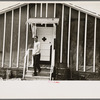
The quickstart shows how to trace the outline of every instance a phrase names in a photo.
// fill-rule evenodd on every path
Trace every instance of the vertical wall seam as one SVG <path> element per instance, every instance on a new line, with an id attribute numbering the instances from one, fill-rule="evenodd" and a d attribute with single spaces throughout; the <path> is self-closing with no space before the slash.
<path id="1" fill-rule="evenodd" d="M 17 66 L 15 67 L 19 67 L 19 54 L 20 42 L 20 33 L 21 21 L 21 6 L 19 9 L 19 21 L 18 34 L 18 44 L 17 57 Z"/>
<path id="2" fill-rule="evenodd" d="M 87 35 L 87 15 L 86 13 L 85 20 L 85 33 L 84 46 L 84 67 L 83 71 L 85 72 L 86 68 L 86 47 Z"/>
<path id="3" fill-rule="evenodd" d="M 80 66 L 78 66 L 79 62 L 78 64 L 79 58 L 79 39 L 80 27 L 80 10 L 78 13 L 78 23 L 77 36 L 77 49 L 76 62 L 76 71 L 78 71 L 78 67 Z"/>
<path id="4" fill-rule="evenodd" d="M 35 4 L 35 17 L 37 17 L 37 4 Z M 35 25 L 36 25 L 36 24 L 35 23 Z"/>
<path id="5" fill-rule="evenodd" d="M 71 6 L 69 9 L 69 20 L 68 33 L 68 47 L 67 60 L 67 67 L 69 67 L 69 59 L 70 47 L 70 33 L 71 21 Z"/>
<path id="6" fill-rule="evenodd" d="M 35 17 L 37 17 L 37 4 L 35 4 Z"/>
<path id="7" fill-rule="evenodd" d="M 26 47 L 25 51 L 26 53 L 28 46 L 27 48 L 28 42 L 28 23 L 26 23 Z M 27 22 L 29 18 L 29 3 L 27 6 Z"/>
<path id="8" fill-rule="evenodd" d="M 94 29 L 94 48 L 93 61 L 93 72 L 95 72 L 95 63 L 96 51 L 96 28 L 97 18 L 95 16 L 95 20 L 94 24 L 95 22 Z"/>
<path id="9" fill-rule="evenodd" d="M 56 2 L 54 5 L 54 19 L 56 15 Z"/>
<path id="10" fill-rule="evenodd" d="M 25 55 L 28 47 L 28 23 L 26 23 L 26 44 L 25 53 Z M 27 6 L 27 22 L 29 18 L 29 3 Z M 27 66 L 28 64 L 28 58 L 27 60 Z M 28 56 L 29 56 L 29 55 L 28 54 Z"/>
<path id="11" fill-rule="evenodd" d="M 46 19 L 48 16 L 48 3 L 46 3 Z"/>
<path id="12" fill-rule="evenodd" d="M 2 67 L 4 67 L 4 59 L 5 47 L 5 41 L 6 29 L 6 12 L 4 15 L 4 30 L 3 43 L 3 49 L 2 62 Z"/>
<path id="13" fill-rule="evenodd" d="M 63 45 L 63 30 L 64 18 L 64 3 L 62 6 L 62 18 L 61 31 L 61 42 L 60 55 L 60 63 L 62 63 L 62 57 Z"/>
<path id="14" fill-rule="evenodd" d="M 40 13 L 40 17 L 42 17 L 42 4 L 41 2 Z"/>
<path id="15" fill-rule="evenodd" d="M 10 58 L 9 63 L 9 67 L 12 67 L 12 44 L 13 40 L 12 42 L 13 38 L 13 26 L 14 14 L 14 10 L 12 10 L 12 15 L 11 28 L 11 35 L 10 48 Z"/>

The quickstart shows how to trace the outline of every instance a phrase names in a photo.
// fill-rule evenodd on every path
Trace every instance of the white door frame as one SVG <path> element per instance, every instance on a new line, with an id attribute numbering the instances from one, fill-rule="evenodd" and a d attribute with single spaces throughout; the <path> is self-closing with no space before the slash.
<path id="1" fill-rule="evenodd" d="M 54 67 L 55 65 L 55 53 L 54 44 L 54 40 L 56 37 L 56 25 L 54 23 L 53 25 L 52 29 L 53 27 L 53 31 L 52 36 L 53 34 L 52 45 L 51 43 L 52 47 L 51 60 L 51 67 Z M 40 26 L 36 27 L 39 28 L 43 28 Z M 43 29 L 45 27 L 44 25 Z M 49 27 L 48 26 L 48 28 L 49 28 Z M 50 28 L 51 28 L 51 27 L 50 26 Z"/>
<path id="2" fill-rule="evenodd" d="M 57 25 L 53 24 L 53 34 L 52 32 L 53 36 L 52 43 L 52 47 L 51 60 L 51 72 L 50 70 L 51 74 L 55 65 L 55 54 L 54 43 L 54 39 L 56 39 L 56 26 Z M 31 50 L 34 48 L 29 48 L 31 49 L 28 49 L 28 53 L 27 62 L 30 62 L 29 61 L 29 50 Z M 33 56 L 32 59 L 32 65 L 31 63 L 30 67 L 33 67 L 33 62 L 34 64 L 33 60 Z M 29 63 L 26 64 L 28 65 Z M 27 69 L 28 71 L 28 66 Z"/>

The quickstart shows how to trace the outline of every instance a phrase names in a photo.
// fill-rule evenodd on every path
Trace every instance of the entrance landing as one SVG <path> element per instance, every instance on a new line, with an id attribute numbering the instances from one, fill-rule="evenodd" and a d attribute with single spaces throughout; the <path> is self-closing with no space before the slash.
<path id="1" fill-rule="evenodd" d="M 37 70 L 37 76 L 35 76 L 33 75 L 34 71 L 32 67 L 30 68 L 29 69 L 26 73 L 25 78 L 25 80 L 31 80 L 29 81 L 34 80 L 50 80 L 50 65 L 42 64 L 40 65 L 41 69 L 41 72 L 39 74 Z"/>

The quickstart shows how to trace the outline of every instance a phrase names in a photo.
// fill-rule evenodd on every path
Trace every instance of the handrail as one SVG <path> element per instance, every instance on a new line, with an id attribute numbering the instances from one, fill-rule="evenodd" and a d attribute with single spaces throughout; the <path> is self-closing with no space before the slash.
<path id="1" fill-rule="evenodd" d="M 51 62 L 50 75 L 50 80 L 52 80 L 52 74 L 54 70 L 55 60 L 55 50 L 52 50 L 52 58 Z"/>
<path id="2" fill-rule="evenodd" d="M 28 63 L 27 57 L 28 57 L 30 49 L 31 50 L 33 50 L 33 48 L 29 48 L 26 52 L 24 57 L 24 61 L 23 74 L 23 80 L 25 77 L 25 73 L 27 64 L 26 63 Z M 52 78 L 52 74 L 54 70 L 55 60 L 55 50 L 52 50 L 52 58 L 51 62 L 50 75 L 50 81 Z M 26 61 L 27 59 L 27 62 Z"/>
<path id="3" fill-rule="evenodd" d="M 33 50 L 33 48 L 29 48 L 26 52 L 24 57 L 24 61 L 23 74 L 23 80 L 25 77 L 26 65 L 26 59 L 28 64 L 27 56 L 29 55 L 29 51 L 32 50 Z"/>
<path id="4" fill-rule="evenodd" d="M 24 62 L 23 73 L 23 78 L 24 80 L 25 75 L 26 63 L 26 56 L 27 58 L 26 52 L 24 58 Z"/>

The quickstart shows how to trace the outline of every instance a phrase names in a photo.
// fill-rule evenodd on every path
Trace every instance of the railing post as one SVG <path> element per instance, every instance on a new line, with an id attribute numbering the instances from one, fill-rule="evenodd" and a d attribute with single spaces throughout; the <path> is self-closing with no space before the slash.
<path id="1" fill-rule="evenodd" d="M 28 71 L 29 61 L 29 52 L 30 50 L 28 48 L 27 60 L 27 69 Z"/>
<path id="2" fill-rule="evenodd" d="M 24 62 L 23 73 L 23 80 L 25 78 L 25 74 L 26 64 L 26 54 L 24 58 Z"/>

